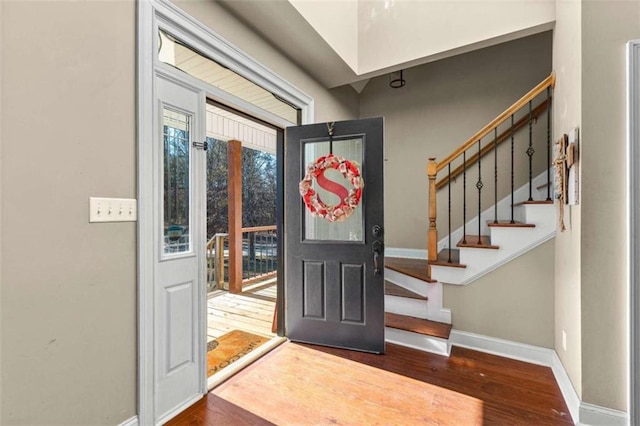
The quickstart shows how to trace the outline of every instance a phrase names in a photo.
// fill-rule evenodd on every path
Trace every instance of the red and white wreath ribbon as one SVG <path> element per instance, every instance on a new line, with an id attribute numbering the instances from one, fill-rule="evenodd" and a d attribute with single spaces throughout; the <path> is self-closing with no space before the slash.
<path id="1" fill-rule="evenodd" d="M 308 210 L 315 216 L 322 217 L 331 222 L 344 221 L 352 214 L 360 202 L 364 185 L 357 163 L 348 161 L 342 157 L 329 154 L 320 157 L 314 162 L 308 165 L 303 179 L 299 184 L 300 193 Z M 327 206 L 312 187 L 314 177 L 320 187 L 338 196 L 342 202 L 335 206 Z M 351 183 L 352 188 L 348 190 L 343 186 L 326 178 L 323 173 L 328 169 L 336 169 Z"/>

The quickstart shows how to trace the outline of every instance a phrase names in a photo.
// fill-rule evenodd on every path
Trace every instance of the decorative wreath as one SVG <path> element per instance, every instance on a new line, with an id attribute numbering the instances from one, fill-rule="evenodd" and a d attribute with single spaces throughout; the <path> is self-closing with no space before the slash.
<path id="1" fill-rule="evenodd" d="M 300 193 L 308 210 L 315 216 L 322 217 L 329 222 L 344 221 L 352 214 L 360 202 L 364 185 L 357 163 L 348 161 L 342 157 L 329 154 L 320 157 L 314 162 L 308 165 L 303 179 L 299 184 Z M 327 206 L 312 187 L 314 177 L 320 187 L 338 196 L 342 202 L 335 206 Z M 352 188 L 348 190 L 343 186 L 326 178 L 323 173 L 328 169 L 336 169 L 351 183 Z"/>

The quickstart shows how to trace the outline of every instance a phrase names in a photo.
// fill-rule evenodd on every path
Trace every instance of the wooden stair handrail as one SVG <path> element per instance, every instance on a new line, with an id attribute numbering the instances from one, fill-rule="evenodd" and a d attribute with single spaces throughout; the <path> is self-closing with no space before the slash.
<path id="1" fill-rule="evenodd" d="M 494 129 L 508 119 L 511 115 L 515 113 L 530 101 L 540 94 L 549 87 L 555 88 L 555 73 L 550 75 L 531 90 L 480 130 L 443 160 L 436 165 L 436 173 L 445 168 L 450 163 Z"/>
<path id="2" fill-rule="evenodd" d="M 436 188 L 438 190 L 446 186 L 450 180 L 454 180 L 462 173 L 464 169 L 469 167 L 478 161 L 479 157 L 477 152 L 466 160 L 466 165 L 460 165 L 453 170 L 450 176 L 446 176 L 437 181 Z M 490 143 L 481 148 L 480 158 L 483 157 L 494 149 L 495 145 L 499 145 L 511 135 L 511 126 L 510 128 L 500 134 L 497 139 L 497 143 Z M 545 99 L 532 110 L 531 119 L 537 120 L 538 116 L 544 112 L 548 107 L 549 100 Z M 514 134 L 529 122 L 529 115 L 526 115 L 514 123 L 513 130 Z"/>
<path id="3" fill-rule="evenodd" d="M 438 172 L 448 166 L 452 162 L 480 140 L 486 136 L 536 97 L 549 88 L 553 89 L 555 86 L 555 74 L 553 73 L 537 85 L 475 134 L 443 160 L 437 163 L 434 157 L 429 158 L 427 167 L 427 171 L 429 182 L 428 202 L 429 206 L 429 228 L 427 238 L 428 261 L 427 272 L 427 276 L 431 278 L 431 264 L 437 261 L 438 254 L 437 251 L 438 237 L 437 226 L 437 188 L 436 179 Z M 479 160 L 486 152 L 482 151 L 475 155 Z M 548 100 L 544 102 L 545 108 L 548 107 Z M 530 118 L 527 115 L 525 122 Z"/>

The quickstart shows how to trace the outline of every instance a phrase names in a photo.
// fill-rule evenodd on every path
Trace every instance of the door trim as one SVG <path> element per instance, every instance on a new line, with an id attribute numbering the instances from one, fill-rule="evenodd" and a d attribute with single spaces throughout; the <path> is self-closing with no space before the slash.
<path id="1" fill-rule="evenodd" d="M 170 69 L 162 64 L 157 64 L 155 55 L 157 40 L 155 36 L 160 25 L 180 35 L 184 41 L 230 69 L 277 95 L 301 110 L 302 125 L 314 122 L 314 99 L 292 85 L 167 0 L 142 0 L 137 3 L 137 92 L 136 107 L 137 111 L 138 195 L 138 233 L 137 237 L 138 275 L 138 417 L 140 424 L 152 424 L 155 418 L 154 369 L 153 310 L 154 251 L 153 198 L 154 184 L 152 146 L 154 138 L 153 116 L 156 97 L 155 81 L 156 73 L 160 73 L 176 81 L 200 88 L 206 96 L 284 128 L 283 123 L 256 106 L 240 101 L 235 97 L 220 91 L 187 75 Z M 202 372 L 202 392 L 206 393 L 206 372 Z M 201 321 L 206 321 L 204 314 Z"/>
<path id="2" fill-rule="evenodd" d="M 629 232 L 628 249 L 629 323 L 629 404 L 630 424 L 638 424 L 640 420 L 640 351 L 640 268 L 639 264 L 640 260 L 640 216 L 637 212 L 640 205 L 640 174 L 637 170 L 637 166 L 640 162 L 640 40 L 633 40 L 627 44 L 627 96 L 628 166 L 628 210 L 627 208 Z"/>

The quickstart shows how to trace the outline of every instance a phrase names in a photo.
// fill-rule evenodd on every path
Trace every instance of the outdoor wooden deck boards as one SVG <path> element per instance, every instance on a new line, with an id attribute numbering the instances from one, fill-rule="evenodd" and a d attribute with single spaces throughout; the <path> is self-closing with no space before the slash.
<path id="1" fill-rule="evenodd" d="M 274 336 L 271 330 L 275 306 L 276 294 L 276 285 L 274 280 L 271 285 L 257 284 L 248 287 L 243 293 L 235 294 L 225 292 L 210 297 L 207 302 L 208 308 L 207 318 L 208 324 L 208 339 L 217 338 L 235 329 L 240 329 L 252 333 L 270 337 Z"/>
<path id="2" fill-rule="evenodd" d="M 526 425 L 537 424 L 554 425 L 573 424 L 559 389 L 549 368 L 503 358 L 466 349 L 454 347 L 450 358 L 389 344 L 385 356 L 316 346 L 287 343 L 270 353 L 217 388 L 168 424 L 173 425 L 266 424 L 361 424 Z"/>

